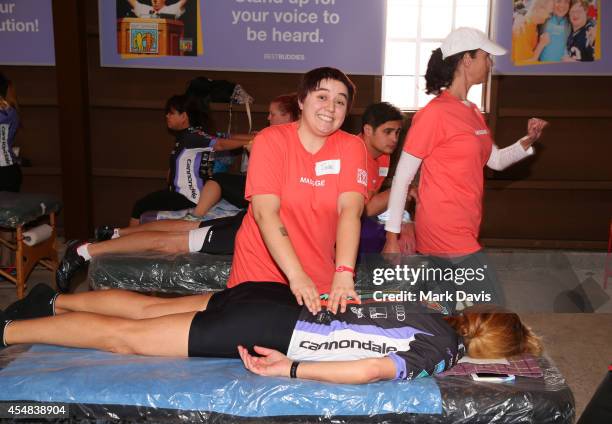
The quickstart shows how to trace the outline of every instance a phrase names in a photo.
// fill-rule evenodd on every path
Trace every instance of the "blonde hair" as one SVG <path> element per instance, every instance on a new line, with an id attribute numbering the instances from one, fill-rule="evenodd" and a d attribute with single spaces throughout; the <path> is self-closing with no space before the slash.
<path id="1" fill-rule="evenodd" d="M 486 305 L 477 305 L 465 309 L 461 315 L 444 318 L 464 340 L 468 355 L 475 358 L 502 358 L 514 356 L 526 353 L 537 355 L 542 354 L 542 344 L 540 338 L 533 333 L 531 329 L 523 324 L 517 314 L 496 306 Z"/>

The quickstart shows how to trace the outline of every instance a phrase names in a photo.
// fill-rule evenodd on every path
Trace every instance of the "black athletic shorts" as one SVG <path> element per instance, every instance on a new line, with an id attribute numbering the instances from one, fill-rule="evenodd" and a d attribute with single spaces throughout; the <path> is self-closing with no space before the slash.
<path id="1" fill-rule="evenodd" d="M 253 346 L 257 345 L 277 350 L 286 353 L 302 307 L 298 305 L 288 286 L 284 284 L 267 282 L 247 282 L 215 294 L 211 297 L 206 310 L 197 313 L 192 321 L 189 333 L 188 350 L 189 357 L 212 357 L 239 358 L 237 346 L 241 345 L 247 348 L 253 353 Z"/>
<path id="2" fill-rule="evenodd" d="M 204 242 L 200 250 L 201 253 L 216 254 L 234 254 L 235 241 L 236 235 L 246 214 L 246 209 L 233 216 L 203 221 L 199 226 L 201 228 L 210 226 L 211 227 L 206 235 Z"/>
<path id="3" fill-rule="evenodd" d="M 149 194 L 138 200 L 134 205 L 132 212 L 132 218 L 139 219 L 142 214 L 149 211 L 175 211 L 197 207 L 197 204 L 191 201 L 186 197 L 179 193 L 168 190 L 161 190 Z"/>
<path id="4" fill-rule="evenodd" d="M 245 198 L 246 175 L 242 174 L 216 173 L 210 179 L 217 182 L 221 188 L 221 196 L 223 198 L 237 207 L 242 208 L 248 207 L 248 202 Z"/>

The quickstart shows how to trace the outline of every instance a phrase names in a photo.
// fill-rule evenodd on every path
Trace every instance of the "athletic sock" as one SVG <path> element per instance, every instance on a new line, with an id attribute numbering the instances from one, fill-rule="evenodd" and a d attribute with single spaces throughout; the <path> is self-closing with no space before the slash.
<path id="1" fill-rule="evenodd" d="M 81 245 L 76 249 L 76 253 L 80 256 L 86 261 L 90 261 L 91 260 L 91 256 L 88 251 L 88 246 L 92 243 L 85 243 Z"/>
<path id="2" fill-rule="evenodd" d="M 12 321 L 8 319 L 6 319 L 4 312 L 0 311 L 0 348 L 3 348 L 8 346 L 6 342 L 5 341 L 5 331 L 7 327 Z"/>
<path id="3" fill-rule="evenodd" d="M 115 239 L 120 237 L 119 230 L 119 228 L 115 228 L 113 231 L 113 236 L 112 234 L 111 239 Z"/>
<path id="4" fill-rule="evenodd" d="M 211 229 L 211 225 L 206 227 L 200 228 L 193 230 L 189 231 L 189 252 L 200 252 L 204 245 L 210 229 Z"/>

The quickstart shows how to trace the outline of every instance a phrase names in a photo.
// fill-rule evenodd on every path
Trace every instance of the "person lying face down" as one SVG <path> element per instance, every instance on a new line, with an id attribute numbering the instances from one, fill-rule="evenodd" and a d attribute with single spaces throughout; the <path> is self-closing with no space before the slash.
<path id="1" fill-rule="evenodd" d="M 97 227 L 95 234 L 95 243 L 79 240 L 69 241 L 64 255 L 56 274 L 56 282 L 62 292 L 68 291 L 73 277 L 91 258 L 103 254 L 145 252 L 149 251 L 170 254 L 197 252 L 212 254 L 232 254 L 234 250 L 234 239 L 245 213 L 239 213 L 235 216 L 205 221 L 173 220 L 163 220 L 121 228 L 113 228 L 109 226 Z M 246 179 L 245 175 L 214 174 L 204 185 L 200 192 L 200 197 L 196 210 L 202 206 L 204 213 L 220 200 L 224 192 L 236 206 L 244 208 L 248 206 L 248 202 L 244 201 L 244 194 Z M 296 120 L 299 116 L 299 111 L 296 94 L 277 96 L 270 104 L 270 112 L 268 119 L 271 125 L 283 124 Z M 166 118 L 168 129 L 175 131 L 183 131 L 190 127 L 190 122 L 202 122 L 191 109 L 181 107 L 182 103 L 172 99 L 183 99 L 184 96 L 173 96 L 166 107 Z M 222 142 L 230 142 L 235 139 L 223 139 Z M 197 147 L 196 142 L 192 147 Z"/>
<path id="2" fill-rule="evenodd" d="M 522 323 L 517 315 L 491 306 L 476 306 L 465 309 L 461 315 L 449 317 L 428 313 L 417 305 L 400 302 L 376 302 L 349 305 L 348 310 L 335 315 L 324 309 L 315 315 L 297 303 L 289 287 L 279 283 L 246 283 L 221 292 L 174 298 L 157 298 L 116 289 L 103 291 L 58 295 L 48 286 L 42 284 L 33 288 L 26 298 L 11 305 L 0 316 L 0 338 L 3 346 L 25 343 L 38 343 L 103 350 L 118 353 L 156 356 L 241 358 L 246 368 L 259 375 L 290 377 L 339 383 L 358 384 L 382 380 L 409 379 L 429 376 L 451 368 L 466 353 L 475 358 L 501 358 L 527 353 L 538 355 L 542 349 L 539 339 Z"/>

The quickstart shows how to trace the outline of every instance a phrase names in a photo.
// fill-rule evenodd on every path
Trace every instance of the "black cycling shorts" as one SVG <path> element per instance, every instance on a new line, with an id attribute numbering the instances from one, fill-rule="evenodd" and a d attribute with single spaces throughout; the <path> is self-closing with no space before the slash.
<path id="1" fill-rule="evenodd" d="M 237 207 L 242 208 L 248 207 L 248 202 L 245 198 L 246 175 L 241 174 L 219 173 L 215 173 L 210 179 L 218 183 L 221 189 L 221 197 L 228 201 Z"/>
<path id="2" fill-rule="evenodd" d="M 197 207 L 197 204 L 191 201 L 186 197 L 180 193 L 167 190 L 161 190 L 146 195 L 135 203 L 132 210 L 132 218 L 139 219 L 142 214 L 149 211 L 175 211 Z"/>
<path id="3" fill-rule="evenodd" d="M 204 221 L 198 226 L 201 228 L 210 226 L 205 238 L 204 242 L 200 250 L 201 253 L 216 254 L 234 254 L 235 241 L 236 235 L 246 214 L 246 209 L 233 216 Z"/>
<path id="4" fill-rule="evenodd" d="M 237 346 L 241 345 L 253 352 L 254 345 L 270 348 L 286 353 L 302 307 L 298 305 L 294 296 L 287 285 L 279 283 L 263 282 L 247 282 L 215 294 L 210 299 L 206 310 L 197 313 L 192 321 L 189 333 L 188 350 L 189 357 L 210 357 L 239 358 Z"/>

